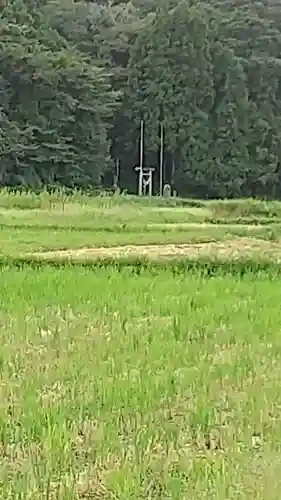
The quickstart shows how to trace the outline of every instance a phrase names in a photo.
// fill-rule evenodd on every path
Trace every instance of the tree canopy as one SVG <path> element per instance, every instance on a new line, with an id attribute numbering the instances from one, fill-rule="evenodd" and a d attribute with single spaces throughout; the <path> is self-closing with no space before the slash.
<path id="1" fill-rule="evenodd" d="M 1 0 L 0 9 L 0 185 L 40 188 L 46 185 L 59 185 L 85 187 L 112 184 L 116 160 L 120 162 L 120 187 L 136 192 L 134 167 L 138 162 L 139 120 L 145 119 L 145 162 L 158 166 L 159 144 L 159 123 L 163 122 L 165 143 L 165 182 L 171 183 L 182 195 L 209 197 L 263 196 L 272 198 L 281 196 L 281 21 L 280 1 L 220 0 L 203 1 L 191 0 L 72 1 L 68 0 Z"/>

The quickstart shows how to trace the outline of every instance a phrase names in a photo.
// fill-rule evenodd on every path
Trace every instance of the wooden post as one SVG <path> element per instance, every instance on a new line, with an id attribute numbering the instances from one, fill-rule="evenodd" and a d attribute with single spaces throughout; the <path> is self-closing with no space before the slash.
<path id="1" fill-rule="evenodd" d="M 117 186 L 119 185 L 120 169 L 120 160 L 121 159 L 117 158 L 116 165 L 116 182 Z"/>
<path id="2" fill-rule="evenodd" d="M 116 168 L 113 180 L 113 187 L 116 191 L 118 189 L 119 185 L 120 167 L 120 162 L 119 158 L 117 158 L 116 163 Z"/>
<path id="3" fill-rule="evenodd" d="M 149 177 L 149 196 L 152 196 L 152 170 L 150 170 Z"/>
<path id="4" fill-rule="evenodd" d="M 172 161 L 172 165 L 171 180 L 171 184 L 173 189 L 174 189 L 175 175 L 175 161 L 174 156 L 173 154 Z"/>

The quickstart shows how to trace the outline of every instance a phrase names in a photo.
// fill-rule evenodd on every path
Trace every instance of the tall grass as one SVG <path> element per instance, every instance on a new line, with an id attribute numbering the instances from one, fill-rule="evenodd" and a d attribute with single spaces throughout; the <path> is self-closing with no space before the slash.
<path id="1" fill-rule="evenodd" d="M 281 217 L 281 201 L 266 201 L 253 199 L 249 198 L 250 199 L 230 200 L 215 200 L 209 202 L 209 208 L 211 209 L 213 217 L 228 218 L 248 218 L 252 217 L 261 218 L 267 218 L 272 219 Z"/>
<path id="2" fill-rule="evenodd" d="M 0 320 L 1 352 L 0 361 L 1 377 L 0 392 L 1 449 L 0 484 L 1 498 L 41 500 L 115 499 L 122 500 L 158 499 L 277 500 L 280 493 L 281 461 L 280 381 L 281 369 L 280 311 L 281 291 L 278 280 L 248 274 L 243 279 L 225 274 L 211 278 L 195 273 L 174 276 L 170 269 L 154 276 L 146 268 L 136 275 L 127 270 L 73 268 L 55 269 L 48 266 L 40 270 L 1 268 Z"/>
<path id="3" fill-rule="evenodd" d="M 127 204 L 155 206 L 165 206 L 169 207 L 186 205 L 191 206 L 201 206 L 201 203 L 175 198 L 168 199 L 156 197 L 148 198 L 150 197 L 140 198 L 138 196 L 106 194 L 106 192 L 97 194 L 86 193 L 77 189 L 68 190 L 58 188 L 50 191 L 44 190 L 40 192 L 27 191 L 3 189 L 0 190 L 0 207 L 8 209 L 14 208 L 26 210 L 35 209 L 63 209 L 70 204 L 77 203 L 86 206 L 92 205 L 105 208 Z"/>
<path id="4" fill-rule="evenodd" d="M 37 193 L 30 191 L 12 191 L 5 189 L 0 189 L 0 208 L 30 210 L 34 209 L 49 210 L 63 210 L 70 205 L 76 204 L 86 207 L 109 209 L 113 207 L 124 207 L 128 206 L 139 207 L 156 207 L 169 209 L 178 208 L 194 209 L 196 214 L 196 209 L 201 210 L 205 209 L 205 220 L 212 220 L 216 221 L 231 219 L 231 220 L 248 219 L 276 219 L 281 220 L 281 201 L 267 201 L 252 199 L 224 200 L 213 200 L 209 201 L 175 198 L 168 199 L 159 197 L 141 197 L 124 194 L 116 195 L 104 193 L 96 194 L 86 193 L 79 190 L 58 189 L 50 191 L 45 190 Z"/>

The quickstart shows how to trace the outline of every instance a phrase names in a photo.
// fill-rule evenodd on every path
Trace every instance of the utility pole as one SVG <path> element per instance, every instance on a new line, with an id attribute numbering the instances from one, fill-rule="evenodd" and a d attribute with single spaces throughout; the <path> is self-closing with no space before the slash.
<path id="1" fill-rule="evenodd" d="M 139 165 L 135 167 L 135 171 L 137 172 L 139 177 L 138 180 L 138 196 L 147 195 L 147 190 L 148 190 L 148 196 L 152 196 L 153 173 L 155 169 L 154 167 L 150 166 L 145 167 L 144 164 L 144 122 L 145 121 L 141 120 L 140 135 L 140 148 L 139 161 Z"/>
<path id="2" fill-rule="evenodd" d="M 160 126 L 160 152 L 159 171 L 160 169 L 159 176 L 159 192 L 160 196 L 163 196 L 163 177 L 164 157 L 164 128 L 163 121 L 161 121 Z"/>
<path id="3" fill-rule="evenodd" d="M 161 102 L 159 111 L 160 131 L 160 140 L 159 161 L 159 195 L 163 197 L 163 184 L 164 178 L 163 180 L 164 174 L 164 143 L 164 107 L 163 102 Z"/>
<path id="4" fill-rule="evenodd" d="M 144 149 L 144 120 L 141 120 L 140 133 L 140 152 L 139 157 L 140 155 L 139 174 L 139 182 L 138 193 L 140 197 L 142 195 L 143 181 L 143 169 Z"/>

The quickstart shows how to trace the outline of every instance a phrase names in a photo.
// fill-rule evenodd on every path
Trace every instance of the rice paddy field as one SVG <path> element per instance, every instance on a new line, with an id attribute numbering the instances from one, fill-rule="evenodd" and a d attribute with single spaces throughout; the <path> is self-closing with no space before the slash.
<path id="1" fill-rule="evenodd" d="M 252 201 L 212 202 L 124 198 L 92 198 L 77 194 L 67 198 L 60 195 L 10 194 L 4 191 L 0 193 L 0 479 L 0 497 L 4 499 L 57 500 L 187 500 L 191 499 L 242 500 L 279 500 L 281 488 L 281 330 L 280 311 L 281 203 Z"/>

